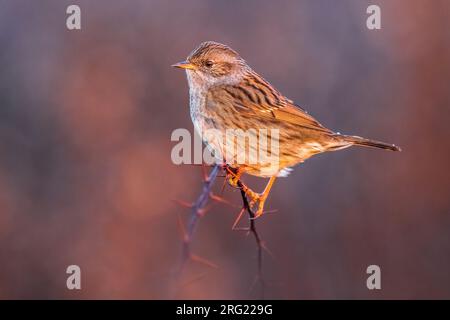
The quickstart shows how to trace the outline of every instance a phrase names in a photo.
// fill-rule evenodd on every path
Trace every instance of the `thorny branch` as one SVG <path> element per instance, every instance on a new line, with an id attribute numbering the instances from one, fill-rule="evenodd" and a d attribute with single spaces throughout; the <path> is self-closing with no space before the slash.
<path id="1" fill-rule="evenodd" d="M 178 276 L 180 276 L 188 260 L 191 259 L 203 262 L 212 266 L 214 265 L 210 263 L 206 263 L 207 261 L 196 256 L 192 254 L 191 249 L 191 245 L 192 239 L 196 229 L 199 219 L 206 213 L 205 208 L 207 203 L 210 198 L 212 193 L 211 191 L 215 180 L 218 174 L 221 167 L 220 165 L 215 165 L 212 170 L 209 176 L 205 177 L 202 192 L 194 204 L 192 205 L 190 217 L 186 228 L 183 227 L 183 223 L 184 222 L 180 221 L 180 226 L 183 232 L 183 239 L 181 261 L 178 272 Z"/>
<path id="2" fill-rule="evenodd" d="M 262 251 L 265 247 L 263 242 L 260 237 L 258 231 L 257 233 L 255 215 L 250 206 L 242 185 L 241 181 L 239 179 L 238 184 L 239 185 L 243 202 L 243 209 L 249 213 L 250 219 L 249 218 L 250 224 L 248 231 L 253 234 L 256 241 L 257 247 L 258 271 L 255 280 L 254 284 L 252 284 L 252 288 L 255 283 L 259 283 L 261 287 L 261 298 L 264 298 L 265 288 L 265 284 L 262 272 L 262 267 L 263 251 Z"/>
<path id="3" fill-rule="evenodd" d="M 181 220 L 179 220 L 181 231 L 182 229 L 183 237 L 181 260 L 177 273 L 177 279 L 179 279 L 188 261 L 192 260 L 203 263 L 211 267 L 216 267 L 216 265 L 209 261 L 192 254 L 191 249 L 191 245 L 194 234 L 199 221 L 207 211 L 206 206 L 209 199 L 229 204 L 227 201 L 217 196 L 212 193 L 212 188 L 220 170 L 223 169 L 226 177 L 229 173 L 234 174 L 234 170 L 226 165 L 218 165 L 216 164 L 209 175 L 204 177 L 204 183 L 202 191 L 196 202 L 191 205 L 181 204 L 191 207 L 191 213 L 186 228 Z M 263 249 L 267 250 L 256 228 L 256 222 L 255 215 L 251 208 L 244 190 L 246 187 L 240 179 L 236 182 L 241 194 L 243 205 L 231 229 L 235 230 L 246 231 L 253 234 L 257 245 L 257 249 L 258 271 L 254 282 L 251 287 L 251 290 L 255 284 L 259 282 L 261 289 L 261 298 L 264 298 L 265 284 L 262 272 L 263 262 Z M 243 228 L 236 227 L 245 211 L 249 213 L 249 227 Z"/>

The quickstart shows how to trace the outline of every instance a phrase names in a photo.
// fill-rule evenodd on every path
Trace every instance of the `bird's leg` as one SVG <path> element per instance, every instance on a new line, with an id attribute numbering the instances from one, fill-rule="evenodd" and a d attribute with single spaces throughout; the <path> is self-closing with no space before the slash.
<path id="1" fill-rule="evenodd" d="M 254 205 L 255 202 L 257 202 L 261 195 L 260 194 L 255 192 L 244 184 L 240 179 L 244 171 L 242 168 L 233 168 L 227 165 L 225 165 L 226 174 L 226 178 L 229 185 L 236 188 L 241 188 L 244 192 L 250 199 L 250 207 Z"/>
<path id="2" fill-rule="evenodd" d="M 275 181 L 277 177 L 278 176 L 272 176 L 269 181 L 264 190 L 261 194 L 257 194 L 257 195 L 256 199 L 252 199 L 252 202 L 258 202 L 258 209 L 255 213 L 255 218 L 259 217 L 263 214 L 264 206 L 266 200 Z"/>
<path id="3" fill-rule="evenodd" d="M 262 195 L 256 192 L 255 192 L 244 184 L 244 183 L 240 182 L 241 188 L 248 197 L 250 198 L 249 205 L 251 207 L 257 202 L 258 202 L 261 196 Z"/>
<path id="4" fill-rule="evenodd" d="M 276 176 L 272 176 L 269 181 L 264 190 L 262 193 L 257 193 L 252 190 L 245 185 L 246 184 L 241 183 L 242 187 L 242 189 L 245 193 L 250 199 L 250 207 L 253 207 L 257 202 L 258 204 L 258 208 L 256 212 L 255 213 L 255 218 L 259 217 L 263 214 L 264 206 L 266 200 L 275 181 L 277 177 Z"/>
<path id="5" fill-rule="evenodd" d="M 226 166 L 227 176 L 227 180 L 230 186 L 235 187 L 240 187 L 249 198 L 250 199 L 249 204 L 251 208 L 258 202 L 258 209 L 255 213 L 255 218 L 259 217 L 263 214 L 264 206 L 265 202 L 276 179 L 276 176 L 272 176 L 269 181 L 262 193 L 258 193 L 254 191 L 245 185 L 240 179 L 244 170 L 240 168 L 235 169 L 228 166 Z"/>

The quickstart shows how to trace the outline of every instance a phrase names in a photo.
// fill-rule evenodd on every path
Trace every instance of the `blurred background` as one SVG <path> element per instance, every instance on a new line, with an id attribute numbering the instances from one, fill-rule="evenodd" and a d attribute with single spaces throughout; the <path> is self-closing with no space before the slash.
<path id="1" fill-rule="evenodd" d="M 306 1 L 152 1 L 142 0 L 62 1 L 0 0 L 0 298 L 164 299 L 169 298 L 210 299 L 259 298 L 258 290 L 250 290 L 257 268 L 254 238 L 230 229 L 238 210 L 218 204 L 200 222 L 193 244 L 193 252 L 217 264 L 217 269 L 189 262 L 175 291 L 171 289 L 173 272 L 180 260 L 181 236 L 176 217 L 187 218 L 190 212 L 172 200 L 194 201 L 202 189 L 201 168 L 194 166 L 175 166 L 171 161 L 171 132 L 178 127 L 193 130 L 189 114 L 187 84 L 184 73 L 169 66 L 185 58 L 201 41 L 213 40 L 230 45 L 256 70 L 281 91 L 335 131 L 387 141 L 402 146 L 402 154 L 358 148 L 316 156 L 297 167 L 289 177 L 276 182 L 266 208 L 279 210 L 277 214 L 267 215 L 257 221 L 260 233 L 274 256 L 264 255 L 266 298 L 289 299 L 311 299 L 450 298 L 450 150 L 449 146 L 450 64 L 450 0 Z M 366 29 L 366 8 L 375 2 L 382 8 L 382 30 L 373 31 Z M 382 267 L 382 290 L 366 289 L 366 268 L 373 263 Z M 66 268 L 73 263 L 82 269 L 82 291 L 66 289 Z M 81 6 L 81 31 L 66 30 L 66 7 L 72 3 Z M 227 187 L 223 197 L 239 206 L 239 194 Z M 246 179 L 257 191 L 263 187 L 264 179 Z M 219 193 L 223 179 L 218 179 L 216 187 Z"/>

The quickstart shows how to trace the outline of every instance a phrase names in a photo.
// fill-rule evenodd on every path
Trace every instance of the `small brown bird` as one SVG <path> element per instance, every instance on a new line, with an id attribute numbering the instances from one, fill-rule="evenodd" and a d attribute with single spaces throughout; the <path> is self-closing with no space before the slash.
<path id="1" fill-rule="evenodd" d="M 265 202 L 276 177 L 287 175 L 293 166 L 318 153 L 343 149 L 354 145 L 378 148 L 395 151 L 401 151 L 398 146 L 356 136 L 344 135 L 336 133 L 325 127 L 292 101 L 284 96 L 251 68 L 236 52 L 226 45 L 214 42 L 204 42 L 191 53 L 185 61 L 172 65 L 186 70 L 189 85 L 191 118 L 197 131 L 203 138 L 206 145 L 222 157 L 226 164 L 235 169 L 229 179 L 230 184 L 235 185 L 243 173 L 270 178 L 265 190 L 259 194 L 246 187 L 245 191 L 251 199 L 251 205 L 258 203 L 258 208 L 254 216 L 259 217 L 263 212 Z M 237 148 L 226 143 L 227 139 L 219 138 L 215 135 L 204 133 L 209 130 L 226 136 L 226 132 L 231 129 L 240 133 L 241 140 L 237 139 Z M 277 161 L 249 161 L 263 151 L 270 156 L 276 155 Z M 266 134 L 271 142 L 275 136 L 277 145 L 274 151 L 262 142 L 261 137 Z M 250 155 L 240 162 L 235 160 L 244 152 Z M 247 143 L 245 138 L 252 139 L 253 143 Z"/>

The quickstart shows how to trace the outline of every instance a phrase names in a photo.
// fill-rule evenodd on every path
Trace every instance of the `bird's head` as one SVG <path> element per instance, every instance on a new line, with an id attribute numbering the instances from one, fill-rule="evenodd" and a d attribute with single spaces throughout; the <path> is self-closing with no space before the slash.
<path id="1" fill-rule="evenodd" d="M 225 45 L 216 42 L 208 41 L 201 44 L 188 56 L 186 60 L 173 65 L 175 67 L 185 69 L 187 73 L 190 86 L 200 86 L 204 88 L 209 88 L 216 85 L 225 84 L 232 84 L 239 83 L 245 73 L 249 68 L 244 60 L 240 57 L 236 51 Z"/>

